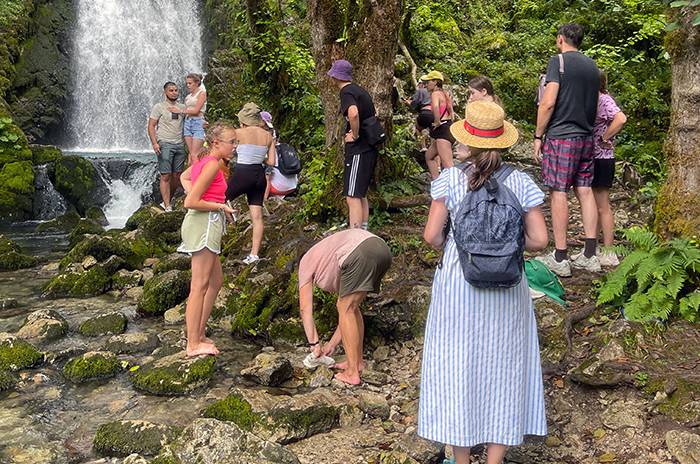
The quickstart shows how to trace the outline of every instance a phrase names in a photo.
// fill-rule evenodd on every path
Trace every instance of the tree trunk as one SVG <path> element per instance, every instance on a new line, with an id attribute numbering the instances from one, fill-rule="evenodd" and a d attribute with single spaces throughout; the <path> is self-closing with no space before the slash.
<path id="1" fill-rule="evenodd" d="M 700 236 L 700 27 L 693 27 L 690 23 L 691 19 L 700 9 L 695 7 L 694 11 L 685 11 L 679 15 L 680 28 L 670 34 L 667 47 L 671 57 L 672 79 L 671 110 L 671 121 L 668 139 L 665 146 L 668 174 L 657 201 L 655 225 L 658 232 L 665 236 Z"/>

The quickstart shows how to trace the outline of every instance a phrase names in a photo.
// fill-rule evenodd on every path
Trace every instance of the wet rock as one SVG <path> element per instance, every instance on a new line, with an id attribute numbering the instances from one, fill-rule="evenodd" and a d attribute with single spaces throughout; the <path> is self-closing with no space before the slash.
<path id="1" fill-rule="evenodd" d="M 367 415 L 385 420 L 389 418 L 390 409 L 389 405 L 384 395 L 372 392 L 362 391 L 359 395 L 359 408 L 367 414 Z"/>
<path id="2" fill-rule="evenodd" d="M 299 464 L 299 461 L 293 453 L 276 443 L 263 440 L 252 434 L 243 430 L 232 422 L 224 422 L 213 419 L 205 418 L 196 420 L 184 430 L 181 436 L 171 448 L 171 452 L 174 457 L 182 464 L 216 464 L 225 463 L 248 464 Z"/>
<path id="3" fill-rule="evenodd" d="M 136 287 L 142 284 L 143 278 L 143 273 L 137 270 L 131 271 L 123 269 L 116 272 L 112 277 L 112 289 L 123 290 Z"/>
<path id="4" fill-rule="evenodd" d="M 180 229 L 186 213 L 186 209 L 182 208 L 166 213 L 162 210 L 158 209 L 156 213 L 139 224 L 138 228 L 143 237 L 154 242 L 163 242 L 168 245 L 179 245 L 181 241 Z"/>
<path id="5" fill-rule="evenodd" d="M 17 384 L 17 380 L 16 376 L 9 372 L 4 370 L 0 370 L 0 392 L 6 391 L 15 388 L 16 384 Z"/>
<path id="6" fill-rule="evenodd" d="M 57 232 L 70 233 L 74 227 L 78 224 L 81 218 L 77 212 L 73 211 L 69 211 L 63 215 L 48 221 L 40 223 L 36 228 L 36 232 Z"/>
<path id="7" fill-rule="evenodd" d="M 163 446 L 173 441 L 176 435 L 170 427 L 141 420 L 121 420 L 100 425 L 97 430 L 93 442 L 93 447 L 100 455 L 123 457 L 136 453 L 146 456 L 152 456 L 158 454 Z"/>
<path id="8" fill-rule="evenodd" d="M 306 380 L 307 387 L 313 388 L 326 387 L 331 385 L 334 374 L 328 367 L 324 366 L 319 366 L 312 372 L 308 376 Z"/>
<path id="9" fill-rule="evenodd" d="M 700 464 L 700 435 L 685 431 L 675 430 L 671 430 L 666 433 L 665 438 L 666 445 L 673 456 L 681 464 Z"/>
<path id="10" fill-rule="evenodd" d="M 0 271 L 9 271 L 27 268 L 35 266 L 37 262 L 36 258 L 23 254 L 21 248 L 12 241 L 4 236 L 0 234 Z"/>
<path id="11" fill-rule="evenodd" d="M 283 355 L 274 352 L 272 353 L 262 353 L 255 357 L 250 366 L 240 371 L 241 375 L 261 385 L 270 386 L 278 386 L 292 377 L 293 370 L 291 362 Z"/>
<path id="12" fill-rule="evenodd" d="M 142 297 L 143 293 L 143 287 L 135 287 L 133 288 L 127 289 L 125 293 L 125 296 L 133 300 L 138 300 Z"/>
<path id="13" fill-rule="evenodd" d="M 104 229 L 101 225 L 94 221 L 89 219 L 81 219 L 72 230 L 68 236 L 69 244 L 71 247 L 76 245 L 86 238 L 86 236 L 99 235 L 104 233 Z"/>
<path id="14" fill-rule="evenodd" d="M 185 320 L 185 310 L 186 308 L 184 302 L 164 312 L 164 320 L 165 324 L 169 325 L 182 324 Z"/>
<path id="15" fill-rule="evenodd" d="M 65 269 L 70 263 L 80 263 L 88 256 L 93 256 L 98 262 L 102 262 L 113 256 L 118 256 L 121 260 L 121 266 L 131 269 L 139 268 L 146 256 L 151 254 L 152 252 L 145 243 L 127 240 L 123 236 L 117 235 L 90 235 L 85 238 L 71 249 L 71 251 L 60 261 L 60 268 Z M 111 270 L 110 275 L 117 271 L 120 268 L 115 268 Z"/>
<path id="16" fill-rule="evenodd" d="M 645 426 L 643 415 L 639 405 L 631 402 L 627 402 L 620 400 L 609 406 L 601 415 L 601 419 L 604 425 L 610 429 L 617 430 L 629 427 L 639 431 L 643 430 Z"/>
<path id="17" fill-rule="evenodd" d="M 83 354 L 68 361 L 63 369 L 63 373 L 66 378 L 72 382 L 77 383 L 81 383 L 93 380 L 109 378 L 114 376 L 121 370 L 121 366 L 117 358 L 113 353 L 104 351 L 96 351 Z"/>
<path id="18" fill-rule="evenodd" d="M 109 222 L 106 217 L 104 212 L 101 208 L 97 207 L 91 207 L 87 209 L 87 210 L 85 215 L 87 219 L 91 220 L 102 226 L 108 226 Z"/>
<path id="19" fill-rule="evenodd" d="M 126 330 L 128 320 L 121 312 L 113 312 L 111 313 L 105 313 L 89 319 L 82 323 L 79 327 L 79 332 L 86 336 L 94 337 L 106 335 L 121 334 Z"/>
<path id="20" fill-rule="evenodd" d="M 139 367 L 131 373 L 130 380 L 135 388 L 146 393 L 166 396 L 187 394 L 207 384 L 212 378 L 216 361 L 213 356 L 204 356 L 193 358 L 187 358 L 183 350 L 175 354 L 158 359 Z"/>
<path id="21" fill-rule="evenodd" d="M 140 208 L 130 216 L 125 225 L 125 229 L 130 230 L 135 230 L 149 219 L 161 214 L 162 212 L 159 208 L 152 204 L 150 205 L 145 205 Z"/>
<path id="22" fill-rule="evenodd" d="M 190 281 L 190 273 L 187 271 L 172 270 L 162 274 L 156 275 L 145 283 L 142 296 L 138 299 L 138 308 L 139 312 L 145 315 L 161 315 L 166 311 L 180 303 L 186 299 L 189 293 Z"/>
<path id="23" fill-rule="evenodd" d="M 251 431 L 263 438 L 282 444 L 293 442 L 330 430 L 337 425 L 343 399 L 326 389 L 319 389 L 311 393 L 292 396 L 274 395 L 258 390 L 235 389 L 228 397 L 209 406 L 204 412 L 204 416 L 234 422 L 244 430 Z"/>
<path id="24" fill-rule="evenodd" d="M 110 337 L 105 346 L 105 350 L 113 352 L 117 354 L 131 354 L 151 352 L 160 344 L 157 335 L 140 332 L 135 333 L 127 333 Z"/>
<path id="25" fill-rule="evenodd" d="M 6 370 L 13 371 L 35 366 L 42 362 L 44 357 L 42 353 L 37 350 L 33 345 L 17 337 L 7 333 L 0 333 L 0 371 Z"/>
<path id="26" fill-rule="evenodd" d="M 116 255 L 112 255 L 103 262 L 92 266 L 88 270 L 78 263 L 69 263 L 60 274 L 51 279 L 45 287 L 42 296 L 49 298 L 53 298 L 70 297 L 81 298 L 101 295 L 110 289 L 111 283 L 111 275 L 124 265 L 124 261 Z"/>
<path id="27" fill-rule="evenodd" d="M 182 253 L 174 253 L 160 259 L 153 267 L 154 274 L 161 274 L 173 270 L 189 271 L 191 267 L 191 257 Z"/>
<path id="28" fill-rule="evenodd" d="M 23 325 L 19 330 L 17 334 L 20 338 L 35 340 L 41 342 L 55 340 L 65 335 L 69 326 L 65 320 L 57 311 L 46 309 L 35 311 L 28 315 Z"/>
<path id="29" fill-rule="evenodd" d="M 18 303 L 16 299 L 7 297 L 8 298 L 0 298 L 0 310 L 11 309 L 18 307 Z"/>
<path id="30" fill-rule="evenodd" d="M 404 434 L 394 445 L 394 450 L 406 453 L 408 456 L 422 464 L 441 464 L 444 457 L 444 445 L 421 438 L 414 434 Z"/>
<path id="31" fill-rule="evenodd" d="M 270 324 L 268 328 L 268 333 L 275 346 L 283 345 L 290 346 L 295 346 L 305 342 L 306 338 L 301 320 L 300 318 L 275 318 Z"/>

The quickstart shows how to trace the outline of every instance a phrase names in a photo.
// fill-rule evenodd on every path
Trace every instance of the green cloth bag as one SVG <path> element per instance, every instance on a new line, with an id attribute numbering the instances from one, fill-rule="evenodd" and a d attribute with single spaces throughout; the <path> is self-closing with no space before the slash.
<path id="1" fill-rule="evenodd" d="M 567 305 L 563 298 L 565 291 L 557 276 L 543 263 L 534 259 L 526 259 L 524 265 L 525 271 L 528 281 L 529 287 L 543 293 L 561 305 Z"/>

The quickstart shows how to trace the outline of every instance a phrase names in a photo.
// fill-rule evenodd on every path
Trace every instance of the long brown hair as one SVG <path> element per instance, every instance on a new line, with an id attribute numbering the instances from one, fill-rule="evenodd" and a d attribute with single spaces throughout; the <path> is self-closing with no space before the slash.
<path id="1" fill-rule="evenodd" d="M 600 70 L 599 77 L 600 79 L 599 92 L 604 94 L 608 94 L 608 87 L 607 89 L 608 83 L 607 74 L 604 70 Z"/>
<path id="2" fill-rule="evenodd" d="M 218 121 L 207 127 L 205 139 L 206 144 L 197 156 L 200 159 L 209 154 L 215 140 L 220 140 L 224 132 L 229 131 L 235 132 L 235 128 L 232 123 L 225 121 Z M 220 159 L 219 166 L 225 177 L 228 179 L 230 172 L 230 168 L 227 162 Z"/>
<path id="3" fill-rule="evenodd" d="M 495 94 L 493 84 L 491 80 L 486 76 L 482 75 L 478 75 L 470 80 L 468 83 L 469 87 L 479 90 L 479 91 L 486 90 L 487 95 L 491 96 L 496 104 L 503 107 L 501 99 Z"/>
<path id="4" fill-rule="evenodd" d="M 501 154 L 503 150 L 495 149 L 486 149 L 469 147 L 471 164 L 471 168 L 469 179 L 469 189 L 473 191 L 477 190 L 483 186 L 490 177 L 502 164 Z"/>

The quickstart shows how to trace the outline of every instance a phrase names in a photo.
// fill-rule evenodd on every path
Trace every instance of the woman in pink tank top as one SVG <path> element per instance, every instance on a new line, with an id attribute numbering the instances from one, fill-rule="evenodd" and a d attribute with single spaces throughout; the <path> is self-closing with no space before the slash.
<path id="1" fill-rule="evenodd" d="M 237 144 L 235 128 L 222 123 L 216 123 L 208 131 L 206 137 L 209 149 L 202 153 L 197 161 L 182 174 L 182 184 L 187 194 L 184 205 L 188 210 L 181 228 L 182 243 L 177 251 L 192 255 L 191 267 L 192 271 L 191 286 L 186 308 L 187 356 L 191 357 L 205 354 L 217 355 L 218 351 L 213 342 L 205 336 L 205 327 L 217 295 L 223 283 L 223 273 L 218 255 L 221 251 L 221 243 L 226 225 L 226 216 L 232 214 L 233 210 L 225 204 L 226 180 L 224 172 Z"/>

